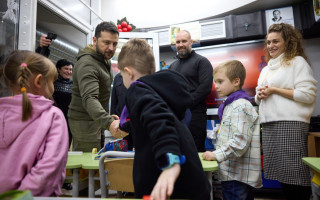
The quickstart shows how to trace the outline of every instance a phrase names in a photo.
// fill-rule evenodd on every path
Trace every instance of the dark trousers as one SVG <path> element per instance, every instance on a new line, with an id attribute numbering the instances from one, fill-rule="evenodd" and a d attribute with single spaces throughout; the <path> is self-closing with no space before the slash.
<path id="1" fill-rule="evenodd" d="M 253 192 L 253 187 L 247 184 L 237 181 L 223 181 L 221 182 L 222 186 L 223 198 L 225 200 L 252 200 L 254 199 Z"/>
<path id="2" fill-rule="evenodd" d="M 309 186 L 304 186 L 296 185 L 281 183 L 282 188 L 284 193 L 287 200 L 310 200 L 311 191 L 311 187 Z"/>
<path id="3" fill-rule="evenodd" d="M 195 112 L 191 110 L 192 115 L 191 120 L 189 125 L 189 129 L 193 137 L 198 152 L 205 152 L 205 141 L 207 133 L 206 134 L 207 119 L 206 112 L 202 113 L 203 112 Z"/>
<path id="4" fill-rule="evenodd" d="M 72 134 L 70 128 L 69 122 L 67 116 L 65 115 L 66 120 L 68 129 L 68 134 L 69 138 L 68 136 L 69 142 L 69 148 L 70 148 L 72 141 Z"/>

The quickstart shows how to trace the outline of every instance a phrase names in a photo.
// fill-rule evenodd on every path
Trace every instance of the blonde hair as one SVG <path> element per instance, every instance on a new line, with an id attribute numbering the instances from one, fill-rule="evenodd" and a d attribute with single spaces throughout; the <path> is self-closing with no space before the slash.
<path id="1" fill-rule="evenodd" d="M 297 56 L 301 56 L 310 64 L 302 46 L 302 35 L 299 31 L 299 30 L 293 27 L 292 25 L 284 23 L 279 23 L 281 24 L 273 24 L 269 27 L 265 42 L 265 50 L 267 53 L 267 61 L 268 61 L 272 58 L 267 50 L 267 38 L 269 34 L 274 32 L 279 33 L 280 33 L 285 42 L 285 46 L 283 60 L 284 64 L 288 65 L 293 58 Z"/>
<path id="2" fill-rule="evenodd" d="M 214 70 L 213 73 L 213 75 L 217 73 L 217 72 L 224 71 L 229 80 L 232 81 L 236 78 L 239 78 L 240 80 L 240 90 L 243 87 L 246 76 L 246 70 L 242 63 L 240 61 L 236 60 L 231 60 L 219 64 Z"/>
<path id="3" fill-rule="evenodd" d="M 118 67 L 122 72 L 124 69 L 124 67 L 130 66 L 137 70 L 139 73 L 144 74 L 151 74 L 155 72 L 155 61 L 152 49 L 145 39 L 141 39 L 133 38 L 128 41 L 122 48 L 120 53 L 118 57 Z"/>
<path id="4" fill-rule="evenodd" d="M 45 80 L 48 80 L 48 77 L 53 77 L 54 75 L 56 80 L 57 76 L 57 72 L 54 64 L 47 58 L 39 54 L 30 51 L 24 50 L 16 50 L 10 54 L 5 63 L 3 70 L 3 74 L 11 89 L 11 90 L 15 91 L 20 90 L 23 96 L 22 107 L 22 121 L 28 120 L 32 115 L 32 105 L 30 100 L 28 97 L 27 92 L 30 88 L 30 84 L 35 76 L 39 74 L 43 76 Z"/>

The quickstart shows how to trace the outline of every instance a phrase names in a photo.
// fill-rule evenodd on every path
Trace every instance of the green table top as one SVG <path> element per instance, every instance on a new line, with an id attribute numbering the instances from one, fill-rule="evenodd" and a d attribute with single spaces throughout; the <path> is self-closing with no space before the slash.
<path id="1" fill-rule="evenodd" d="M 202 158 L 202 154 L 204 153 L 199 153 L 200 160 L 202 164 L 203 170 L 206 171 L 213 171 L 211 172 L 218 170 L 218 165 L 217 161 L 207 161 Z"/>
<path id="2" fill-rule="evenodd" d="M 94 160 L 95 154 L 85 152 L 82 154 L 68 155 L 68 159 L 66 167 L 66 169 L 82 168 L 85 169 L 99 169 L 99 160 Z M 216 171 L 218 168 L 218 163 L 215 161 L 207 161 L 203 160 L 202 156 L 202 153 L 199 153 L 199 155 L 204 171 Z"/>
<path id="3" fill-rule="evenodd" d="M 81 168 L 82 166 L 81 160 L 78 158 L 80 158 L 79 155 L 68 155 L 68 161 L 67 159 L 66 169 L 70 169 Z M 77 156 L 79 157 L 76 157 Z"/>
<path id="4" fill-rule="evenodd" d="M 95 160 L 94 158 L 95 156 L 96 155 L 88 152 L 83 152 L 85 153 L 81 154 L 68 155 L 68 160 L 66 165 L 66 169 L 82 168 L 85 169 L 99 169 L 99 160 Z"/>
<path id="5" fill-rule="evenodd" d="M 313 169 L 319 173 L 320 173 L 320 157 L 305 157 L 301 159 L 303 160 L 303 162 Z"/>

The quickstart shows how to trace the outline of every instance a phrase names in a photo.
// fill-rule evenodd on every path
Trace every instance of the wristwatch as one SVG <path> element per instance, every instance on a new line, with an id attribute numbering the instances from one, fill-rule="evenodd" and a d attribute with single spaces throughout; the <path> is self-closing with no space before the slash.
<path id="1" fill-rule="evenodd" d="M 173 164 L 177 164 L 176 163 L 181 165 L 185 163 L 186 161 L 186 157 L 183 155 L 179 156 L 171 153 L 166 153 L 162 155 L 161 155 L 157 161 L 157 165 L 159 169 L 164 170 L 169 168 L 172 167 Z"/>

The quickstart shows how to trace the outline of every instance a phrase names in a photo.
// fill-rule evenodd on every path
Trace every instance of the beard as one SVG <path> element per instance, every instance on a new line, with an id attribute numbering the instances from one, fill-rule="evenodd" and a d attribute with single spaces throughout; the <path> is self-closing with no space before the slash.
<path id="1" fill-rule="evenodd" d="M 183 51 L 179 51 L 180 49 L 184 49 L 182 48 L 181 48 L 177 51 L 178 57 L 182 58 L 186 57 L 191 53 L 191 49 L 187 48 Z"/>
<path id="2" fill-rule="evenodd" d="M 99 48 L 98 43 L 96 43 L 96 52 L 99 54 L 103 55 L 104 59 L 108 60 L 112 58 L 114 54 L 115 53 L 109 50 L 110 51 L 104 51 Z M 106 55 L 106 53 L 111 54 L 111 55 L 109 59 Z"/>

